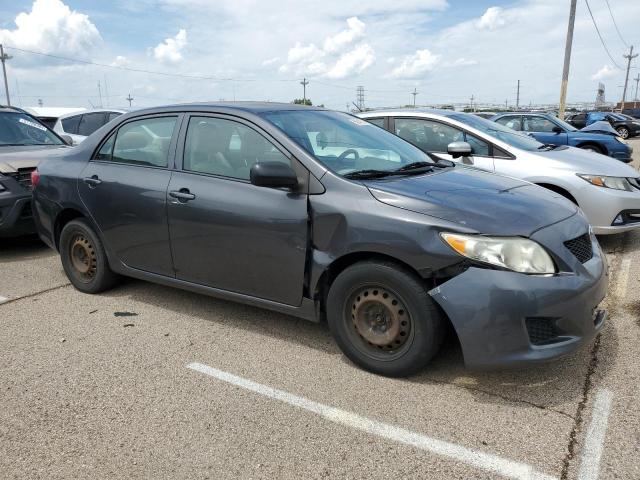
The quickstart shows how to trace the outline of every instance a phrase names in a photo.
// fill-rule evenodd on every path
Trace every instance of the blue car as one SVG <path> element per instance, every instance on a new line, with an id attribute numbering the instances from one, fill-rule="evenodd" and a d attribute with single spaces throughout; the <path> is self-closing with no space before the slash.
<path id="1" fill-rule="evenodd" d="M 580 130 L 550 114 L 542 113 L 507 112 L 494 115 L 491 120 L 518 131 L 527 132 L 541 142 L 547 144 L 572 146 L 601 153 L 626 163 L 631 162 L 633 149 L 607 124 L 601 130 L 594 124 L 587 127 L 590 131 Z"/>

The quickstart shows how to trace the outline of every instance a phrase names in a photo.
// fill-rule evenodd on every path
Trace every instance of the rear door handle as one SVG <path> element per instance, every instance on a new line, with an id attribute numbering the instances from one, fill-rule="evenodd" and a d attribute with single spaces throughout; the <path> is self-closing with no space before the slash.
<path id="1" fill-rule="evenodd" d="M 102 183 L 102 182 L 97 175 L 92 175 L 94 176 L 84 178 L 83 180 L 90 188 L 94 188 Z"/>
<path id="2" fill-rule="evenodd" d="M 185 202 L 196 198 L 195 194 L 190 193 L 189 189 L 185 188 L 183 188 L 179 190 L 174 190 L 169 192 L 169 196 L 173 198 L 175 198 L 179 201 Z"/>

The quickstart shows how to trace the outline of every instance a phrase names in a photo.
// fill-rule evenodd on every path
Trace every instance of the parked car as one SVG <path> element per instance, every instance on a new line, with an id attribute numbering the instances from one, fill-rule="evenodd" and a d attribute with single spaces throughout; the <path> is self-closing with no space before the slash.
<path id="1" fill-rule="evenodd" d="M 73 139 L 74 145 L 82 142 L 85 138 L 104 125 L 114 119 L 126 112 L 125 110 L 113 109 L 94 109 L 92 110 L 86 110 L 80 113 L 71 113 L 58 117 L 52 129 L 60 134 L 67 134 Z"/>
<path id="2" fill-rule="evenodd" d="M 488 119 L 496 115 L 496 112 L 473 112 L 473 114 L 478 116 L 482 118 Z"/>
<path id="3" fill-rule="evenodd" d="M 12 107 L 0 106 L 0 237 L 14 237 L 22 235 L 35 233 L 31 205 L 31 174 L 44 154 L 66 148 L 66 141 L 60 137 L 32 116 L 20 109 Z"/>
<path id="4" fill-rule="evenodd" d="M 448 111 L 406 109 L 402 110 L 361 113 L 359 116 L 377 124 L 412 143 L 425 152 L 431 152 L 441 158 L 460 161 L 485 170 L 515 177 L 534 183 L 560 194 L 580 206 L 597 234 L 609 234 L 640 228 L 640 173 L 632 167 L 603 155 L 596 154 L 572 147 L 543 144 L 531 137 L 501 125 L 470 114 Z"/>
<path id="5" fill-rule="evenodd" d="M 626 108 L 622 110 L 622 113 L 632 118 L 636 119 L 640 119 L 640 106 L 636 107 L 638 108 Z"/>
<path id="6" fill-rule="evenodd" d="M 78 113 L 87 110 L 86 108 L 82 107 L 41 107 L 24 107 L 23 110 L 29 114 L 37 118 L 40 122 L 48 127 L 48 128 L 53 129 L 58 119 L 59 118 L 64 115 Z"/>
<path id="7" fill-rule="evenodd" d="M 606 121 L 614 128 L 623 139 L 639 135 L 640 133 L 640 121 L 634 118 L 619 113 L 609 112 L 597 112 L 582 112 L 568 116 L 566 121 L 576 128 L 581 129 L 598 121 Z"/>
<path id="8" fill-rule="evenodd" d="M 551 359 L 568 353 L 591 340 L 603 325 L 605 313 L 597 308 L 607 289 L 606 262 L 586 219 L 576 206 L 558 194 L 517 179 L 499 176 L 434 158 L 396 136 L 349 114 L 289 104 L 251 103 L 219 103 L 161 107 L 124 114 L 60 158 L 46 160 L 34 175 L 34 207 L 41 239 L 59 251 L 65 271 L 73 285 L 82 292 L 98 293 L 114 285 L 121 274 L 263 307 L 315 321 L 326 320 L 343 353 L 363 368 L 389 376 L 408 375 L 422 369 L 439 349 L 447 323 L 454 326 L 468 366 L 519 364 Z"/>
<path id="9" fill-rule="evenodd" d="M 515 113 L 503 113 L 493 116 L 491 120 L 514 130 L 528 133 L 542 143 L 547 144 L 572 146 L 592 151 L 606 155 L 626 163 L 632 162 L 633 148 L 613 132 L 607 134 L 603 128 L 597 131 L 580 131 L 571 125 L 550 114 L 513 112 Z"/>

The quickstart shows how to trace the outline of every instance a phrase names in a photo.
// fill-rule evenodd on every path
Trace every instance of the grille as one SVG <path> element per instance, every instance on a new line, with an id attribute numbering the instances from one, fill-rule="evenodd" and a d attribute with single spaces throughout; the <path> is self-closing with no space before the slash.
<path id="1" fill-rule="evenodd" d="M 555 324 L 555 319 L 531 317 L 525 319 L 526 326 L 530 341 L 534 345 L 543 345 L 553 343 L 562 339 L 559 338 L 560 333 Z"/>
<path id="2" fill-rule="evenodd" d="M 581 263 L 585 263 L 590 260 L 593 256 L 593 252 L 591 239 L 588 233 L 585 233 L 584 235 L 574 238 L 563 243 L 566 247 Z"/>
<path id="3" fill-rule="evenodd" d="M 15 179 L 20 185 L 28 190 L 32 190 L 31 176 L 31 172 L 37 168 L 35 167 L 31 167 L 29 168 L 20 168 L 17 172 L 9 173 L 7 174 Z"/>

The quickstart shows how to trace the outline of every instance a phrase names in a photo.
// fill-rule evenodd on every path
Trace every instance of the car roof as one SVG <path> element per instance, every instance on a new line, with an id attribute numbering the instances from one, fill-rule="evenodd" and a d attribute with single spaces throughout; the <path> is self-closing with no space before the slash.
<path id="1" fill-rule="evenodd" d="M 264 112 L 301 110 L 326 110 L 323 108 L 289 103 L 238 101 L 236 102 L 201 102 L 177 104 L 141 109 L 135 111 L 136 114 L 159 113 L 166 111 L 176 111 L 194 109 L 198 110 L 217 109 L 224 109 L 241 110 L 247 112 L 256 114 Z"/>
<path id="2" fill-rule="evenodd" d="M 359 115 L 365 116 L 374 115 L 378 115 L 389 116 L 399 114 L 424 113 L 445 116 L 450 116 L 465 112 L 454 111 L 456 110 L 440 109 L 418 108 L 397 108 L 393 109 L 386 109 L 370 110 L 356 113 Z"/>
<path id="3" fill-rule="evenodd" d="M 78 115 L 93 113 L 114 112 L 123 114 L 129 111 L 119 108 L 97 108 L 95 109 L 86 109 L 79 111 L 70 112 L 65 114 L 60 115 L 56 118 L 64 119 Z M 45 115 L 40 115 L 43 116 Z"/>

